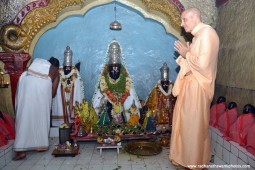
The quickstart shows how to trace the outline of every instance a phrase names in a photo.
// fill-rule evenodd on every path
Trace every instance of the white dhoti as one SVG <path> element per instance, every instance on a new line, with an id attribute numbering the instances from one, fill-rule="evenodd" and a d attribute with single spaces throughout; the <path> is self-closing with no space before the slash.
<path id="1" fill-rule="evenodd" d="M 48 149 L 49 145 L 48 136 L 49 136 L 50 120 L 50 112 L 52 97 L 52 81 L 48 76 L 41 77 L 32 73 L 28 72 L 23 73 L 20 78 L 17 90 L 16 97 L 16 137 L 14 145 L 14 151 L 20 151 L 39 150 Z M 48 74 L 49 70 L 45 72 L 47 76 Z M 49 63 L 48 70 L 50 66 Z"/>

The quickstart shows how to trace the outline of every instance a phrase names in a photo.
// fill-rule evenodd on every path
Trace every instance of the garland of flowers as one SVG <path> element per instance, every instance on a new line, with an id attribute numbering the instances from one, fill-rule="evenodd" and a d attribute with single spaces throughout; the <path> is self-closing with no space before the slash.
<path id="1" fill-rule="evenodd" d="M 129 93 L 131 85 L 131 80 L 128 76 L 126 71 L 124 67 L 121 64 L 121 71 L 119 79 L 114 83 L 111 82 L 111 78 L 109 76 L 107 68 L 108 68 L 108 65 L 106 64 L 100 78 L 100 82 L 99 87 L 102 92 L 105 93 L 109 100 L 113 103 L 119 102 L 123 104 L 128 96 L 129 96 Z M 119 96 L 120 95 L 122 96 Z"/>
<path id="2" fill-rule="evenodd" d="M 121 66 L 120 73 L 120 75 L 117 81 L 113 82 L 112 80 L 111 82 L 111 78 L 108 73 L 107 67 L 106 65 L 106 70 L 105 68 L 103 74 L 105 78 L 105 81 L 109 89 L 110 90 L 114 93 L 123 93 L 125 90 L 126 84 L 126 80 L 127 74 L 123 66 Z"/>
<path id="3" fill-rule="evenodd" d="M 167 94 L 165 91 L 162 87 L 161 82 L 161 80 L 159 80 L 157 84 L 157 86 L 162 93 L 166 96 L 167 96 L 171 95 L 172 89 L 172 84 L 170 80 L 170 82 Z"/>
<path id="4" fill-rule="evenodd" d="M 69 74 L 65 75 L 64 72 L 63 67 L 61 67 L 60 69 L 59 67 L 59 71 L 61 76 L 61 85 L 62 85 L 64 90 L 66 93 L 70 93 L 71 91 L 71 89 L 75 81 L 78 77 L 77 69 L 74 67 L 71 68 L 71 72 Z M 70 82 L 70 84 L 67 83 L 68 79 Z"/>
<path id="5" fill-rule="evenodd" d="M 117 99 L 113 99 L 115 98 L 111 91 L 108 90 L 108 86 L 107 88 L 106 85 L 105 78 L 101 75 L 103 75 L 104 69 L 108 68 L 107 67 L 107 64 L 105 64 L 103 67 L 103 71 L 102 71 L 98 81 L 96 85 L 96 89 L 98 89 L 98 87 L 103 94 L 109 101 L 109 102 L 113 104 L 117 102 Z M 132 88 L 136 89 L 135 88 L 135 85 L 133 84 L 131 78 L 128 76 L 130 75 L 127 69 L 125 68 L 126 66 L 125 58 L 122 52 L 123 51 L 121 47 L 120 47 L 122 55 L 121 56 L 121 64 L 124 68 L 127 75 L 126 80 L 126 88 L 124 93 L 122 94 L 122 98 L 119 99 L 118 102 L 124 103 L 126 99 L 130 94 L 129 94 L 131 86 L 132 84 Z M 136 93 L 132 95 L 134 95 L 135 101 L 137 101 L 137 107 L 140 108 L 141 108 L 141 103 L 140 105 L 139 99 Z M 104 63 L 106 63 L 107 63 L 109 59 L 107 53 L 104 58 Z M 114 40 L 110 43 L 109 44 L 107 50 L 108 52 L 111 43 L 113 42 L 117 42 L 118 41 Z M 98 100 L 95 98 L 96 96 L 95 94 L 92 99 L 92 101 Z M 105 93 L 108 92 L 108 94 Z M 114 103 L 112 102 L 115 101 Z M 123 96 L 124 95 L 126 96 Z"/>

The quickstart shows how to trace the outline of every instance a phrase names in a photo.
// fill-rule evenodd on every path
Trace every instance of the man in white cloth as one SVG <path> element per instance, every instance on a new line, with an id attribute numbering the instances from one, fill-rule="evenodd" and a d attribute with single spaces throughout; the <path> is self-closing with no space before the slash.
<path id="1" fill-rule="evenodd" d="M 73 53 L 69 46 L 67 46 L 65 51 L 64 54 L 64 63 L 62 68 L 62 65 L 59 69 L 60 78 L 59 87 L 57 91 L 56 97 L 53 99 L 52 112 L 52 126 L 54 126 L 58 127 L 64 123 L 68 124 L 73 122 L 74 120 L 74 106 L 76 101 L 80 103 L 81 103 L 84 98 L 84 85 L 78 70 L 75 66 L 72 65 L 72 59 Z"/>
<path id="2" fill-rule="evenodd" d="M 17 160 L 22 159 L 26 157 L 26 151 L 36 150 L 41 151 L 48 150 L 49 144 L 48 137 L 50 126 L 50 114 L 52 98 L 56 93 L 59 81 L 59 76 L 57 63 L 55 66 L 48 61 L 43 59 L 36 58 L 28 69 L 28 70 L 23 73 L 22 74 L 19 80 L 16 96 L 16 137 L 14 145 L 14 150 L 18 153 L 12 160 Z"/>

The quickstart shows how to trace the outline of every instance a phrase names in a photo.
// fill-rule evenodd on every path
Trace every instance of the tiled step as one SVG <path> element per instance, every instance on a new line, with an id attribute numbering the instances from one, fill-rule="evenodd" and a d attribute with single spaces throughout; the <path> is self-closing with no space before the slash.
<path id="1" fill-rule="evenodd" d="M 0 147 L 0 169 L 1 169 L 5 166 L 12 160 L 13 155 L 13 151 L 12 147 L 13 149 L 14 140 L 9 140 L 7 145 Z"/>
<path id="2" fill-rule="evenodd" d="M 219 165 L 230 165 L 229 167 L 233 169 L 243 169 L 241 170 L 250 169 L 255 169 L 255 156 L 248 152 L 245 148 L 241 147 L 238 143 L 230 141 L 230 142 L 224 139 L 222 133 L 216 128 L 210 127 L 211 143 L 211 151 L 215 156 L 214 164 Z M 251 168 L 240 168 L 237 166 L 242 166 L 243 165 Z"/>
<path id="3" fill-rule="evenodd" d="M 11 161 L 13 156 L 14 156 L 13 146 L 14 142 L 14 140 L 9 140 L 7 145 L 0 147 L 0 169 L 1 169 L 5 166 Z M 50 130 L 50 137 L 58 137 L 59 135 L 59 128 L 57 127 L 51 127 Z"/>

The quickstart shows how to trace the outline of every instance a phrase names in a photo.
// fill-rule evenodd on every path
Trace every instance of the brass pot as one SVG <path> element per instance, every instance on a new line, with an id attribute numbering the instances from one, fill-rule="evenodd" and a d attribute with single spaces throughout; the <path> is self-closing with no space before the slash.
<path id="1" fill-rule="evenodd" d="M 169 137 L 165 136 L 164 136 L 162 137 L 161 137 L 160 141 L 160 145 L 165 147 L 169 146 L 170 141 Z"/>

